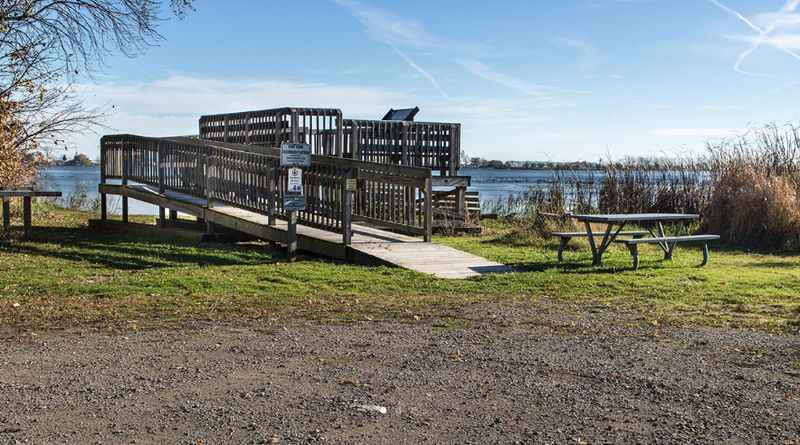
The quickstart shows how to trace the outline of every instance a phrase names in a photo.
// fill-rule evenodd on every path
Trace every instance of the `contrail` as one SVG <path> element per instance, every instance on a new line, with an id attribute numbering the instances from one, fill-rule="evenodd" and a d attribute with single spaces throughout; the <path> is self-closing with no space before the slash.
<path id="1" fill-rule="evenodd" d="M 742 14 L 728 7 L 716 0 L 708 0 L 714 5 L 738 18 L 753 30 L 759 33 L 759 35 L 749 48 L 738 56 L 737 60 L 734 66 L 735 71 L 746 75 L 762 77 L 766 75 L 745 71 L 741 67 L 746 58 L 756 51 L 762 44 L 766 42 L 769 35 L 776 29 L 777 25 L 771 25 L 765 29 L 756 25 Z M 786 4 L 780 10 L 781 13 L 793 13 L 800 5 L 800 0 L 788 0 Z M 779 44 L 775 44 L 779 49 L 796 59 L 800 61 L 800 54 L 797 53 Z"/>
<path id="2" fill-rule="evenodd" d="M 417 64 L 409 57 L 404 53 L 393 45 L 389 46 L 411 67 L 426 78 L 431 84 L 445 99 L 449 99 L 448 95 L 441 87 L 437 80 L 429 73 Z"/>

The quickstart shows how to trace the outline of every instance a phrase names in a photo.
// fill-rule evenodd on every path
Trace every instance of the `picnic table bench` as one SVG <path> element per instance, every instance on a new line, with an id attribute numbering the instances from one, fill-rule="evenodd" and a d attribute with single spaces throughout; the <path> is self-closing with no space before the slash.
<path id="1" fill-rule="evenodd" d="M 586 230 L 584 235 L 588 238 L 593 256 L 593 265 L 600 265 L 602 261 L 602 256 L 612 242 L 623 243 L 628 247 L 633 259 L 633 268 L 637 270 L 639 263 L 638 244 L 657 244 L 664 252 L 665 260 L 671 260 L 676 244 L 703 242 L 703 261 L 701 266 L 705 266 L 709 260 L 708 242 L 721 239 L 718 235 L 692 235 L 668 236 L 665 231 L 664 224 L 671 223 L 680 225 L 683 232 L 685 223 L 699 219 L 699 215 L 695 214 L 646 213 L 644 214 L 600 214 L 570 215 L 576 220 L 584 223 Z M 592 229 L 592 224 L 604 224 L 606 227 L 599 245 L 595 242 L 595 234 Z M 634 224 L 645 227 L 646 231 L 642 236 L 640 231 L 626 232 L 621 231 L 628 224 Z M 617 239 L 617 237 L 626 233 L 635 236 L 631 239 Z M 648 234 L 652 236 L 648 238 L 644 237 Z"/>
<path id="2" fill-rule="evenodd" d="M 23 219 L 24 233 L 25 239 L 30 236 L 31 223 L 32 217 L 31 202 L 33 197 L 61 197 L 62 193 L 58 191 L 42 191 L 30 189 L 0 189 L 0 198 L 2 198 L 2 213 L 3 227 L 6 232 L 10 229 L 11 222 L 10 213 L 10 202 L 11 198 L 22 198 L 23 202 Z"/>
<path id="3" fill-rule="evenodd" d="M 715 235 L 689 235 L 685 236 L 667 236 L 655 238 L 628 239 L 618 240 L 614 242 L 626 244 L 631 254 L 633 261 L 633 269 L 637 270 L 639 265 L 638 244 L 658 244 L 665 252 L 665 259 L 670 260 L 675 247 L 679 243 L 703 242 L 703 260 L 700 266 L 703 267 L 708 263 L 709 257 L 708 242 L 719 240 L 721 236 Z"/>
<path id="4" fill-rule="evenodd" d="M 558 261 L 563 262 L 563 252 L 570 240 L 574 237 L 588 237 L 588 233 L 584 232 L 553 232 L 549 233 L 549 237 L 559 237 L 560 241 L 558 251 Z M 630 236 L 634 238 L 640 238 L 649 234 L 649 232 L 644 230 L 638 231 L 626 231 L 618 233 L 618 236 Z"/>

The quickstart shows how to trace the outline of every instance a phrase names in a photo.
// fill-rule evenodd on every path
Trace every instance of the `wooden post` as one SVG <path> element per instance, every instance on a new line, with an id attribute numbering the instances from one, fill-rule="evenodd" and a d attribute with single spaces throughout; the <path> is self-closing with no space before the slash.
<path id="1" fill-rule="evenodd" d="M 122 158 L 122 181 L 123 189 L 125 189 L 128 183 L 128 172 L 130 164 L 130 156 L 129 151 L 131 147 L 128 142 L 123 145 Z M 123 194 L 121 198 L 122 202 L 122 220 L 125 224 L 128 222 L 128 197 L 124 194 L 126 190 L 123 190 Z"/>
<path id="2" fill-rule="evenodd" d="M 463 221 L 466 221 L 466 187 L 458 186 L 456 189 L 456 197 L 455 195 L 456 203 L 456 208 L 457 214 L 463 217 Z"/>
<path id="3" fill-rule="evenodd" d="M 105 184 L 106 180 L 106 161 L 107 155 L 104 142 L 105 138 L 101 138 L 100 157 L 100 181 L 101 185 Z M 100 194 L 101 216 L 101 220 L 107 220 L 107 196 L 104 192 Z"/>
<path id="4" fill-rule="evenodd" d="M 279 194 L 278 191 L 278 182 L 276 178 L 278 171 L 274 164 L 270 168 L 268 180 L 268 198 L 269 202 L 268 207 L 269 211 L 268 218 L 268 224 L 271 226 L 275 226 L 276 222 L 276 215 L 278 207 L 277 202 Z"/>
<path id="5" fill-rule="evenodd" d="M 10 230 L 10 198 L 6 197 L 3 197 L 2 202 L 2 213 L 3 227 L 5 231 Z"/>
<path id="6" fill-rule="evenodd" d="M 297 227 L 297 212 L 291 210 L 288 215 L 287 240 L 287 260 L 291 262 L 295 261 L 296 257 L 297 243 L 297 235 L 296 231 Z"/>
<path id="7" fill-rule="evenodd" d="M 425 232 L 424 239 L 425 242 L 432 242 L 432 225 L 433 221 L 432 202 L 432 180 L 430 176 L 425 179 L 425 187 L 424 216 L 424 228 Z"/>
<path id="8" fill-rule="evenodd" d="M 174 221 L 178 219 L 178 213 L 176 210 L 170 209 L 169 212 L 169 219 Z"/>
<path id="9" fill-rule="evenodd" d="M 31 196 L 23 196 L 23 218 L 24 232 L 24 236 L 27 240 L 30 236 L 31 226 Z"/>
<path id="10" fill-rule="evenodd" d="M 159 193 L 163 195 L 165 191 L 165 156 L 164 149 L 160 140 L 157 142 L 158 158 L 158 162 L 159 170 L 158 168 L 159 182 Z M 165 227 L 165 208 L 160 206 L 159 207 L 159 211 L 158 226 L 162 228 Z"/>
<path id="11" fill-rule="evenodd" d="M 353 196 L 354 190 L 350 189 L 347 185 L 348 180 L 353 180 L 353 169 L 348 169 L 345 175 L 345 186 L 343 187 L 342 206 L 342 219 L 343 241 L 343 245 L 351 245 L 352 229 L 352 214 Z"/>

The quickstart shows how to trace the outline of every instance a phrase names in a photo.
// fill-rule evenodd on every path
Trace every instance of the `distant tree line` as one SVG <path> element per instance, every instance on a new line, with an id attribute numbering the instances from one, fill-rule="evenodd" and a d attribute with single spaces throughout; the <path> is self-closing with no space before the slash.
<path id="1" fill-rule="evenodd" d="M 553 161 L 512 161 L 490 160 L 480 157 L 472 157 L 462 153 L 461 167 L 468 168 L 511 169 L 534 170 L 597 170 L 627 168 L 635 164 L 638 170 L 647 171 L 671 170 L 675 165 L 684 165 L 688 159 L 672 158 L 642 157 L 626 157 L 618 161 L 600 161 L 596 162 L 580 161 L 557 162 Z M 691 159 L 691 162 L 701 169 L 708 169 L 703 159 Z"/>
<path id="2" fill-rule="evenodd" d="M 605 164 L 584 161 L 564 162 L 540 161 L 513 161 L 489 160 L 479 157 L 470 157 L 462 161 L 462 167 L 467 168 L 515 169 L 534 170 L 596 170 L 604 168 Z"/>

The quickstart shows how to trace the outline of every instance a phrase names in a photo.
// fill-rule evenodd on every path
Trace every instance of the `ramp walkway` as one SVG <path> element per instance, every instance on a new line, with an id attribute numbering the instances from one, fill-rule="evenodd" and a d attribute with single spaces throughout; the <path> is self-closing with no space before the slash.
<path id="1" fill-rule="evenodd" d="M 298 214 L 297 239 L 299 249 L 328 257 L 364 264 L 381 264 L 401 267 L 444 278 L 468 278 L 490 273 L 510 272 L 511 268 L 465 252 L 431 242 L 431 169 L 380 164 L 328 156 L 312 156 L 312 165 L 305 173 L 304 189 L 307 199 L 307 210 Z M 279 166 L 279 151 L 273 148 L 214 142 L 190 138 L 150 138 L 130 135 L 104 136 L 101 142 L 101 176 L 102 218 L 107 219 L 106 195 L 122 195 L 123 220 L 127 221 L 127 199 L 135 199 L 159 206 L 162 222 L 166 209 L 191 215 L 205 221 L 208 227 L 220 226 L 273 242 L 286 243 L 288 230 L 287 214 L 282 207 L 282 194 L 286 189 L 286 171 Z M 345 186 L 348 179 L 355 180 L 356 188 Z"/>

